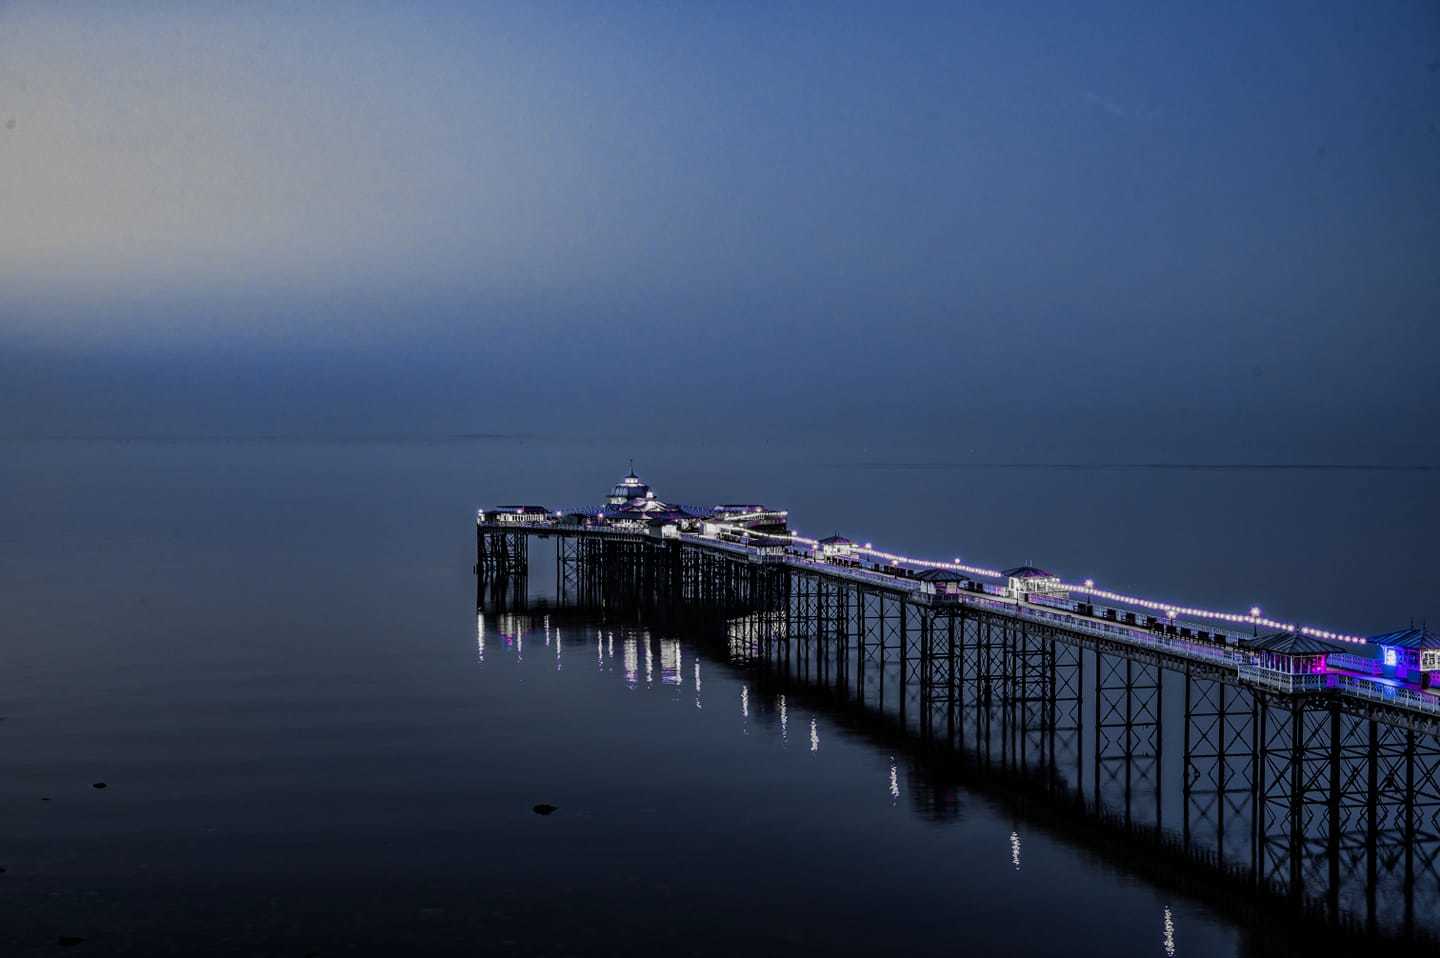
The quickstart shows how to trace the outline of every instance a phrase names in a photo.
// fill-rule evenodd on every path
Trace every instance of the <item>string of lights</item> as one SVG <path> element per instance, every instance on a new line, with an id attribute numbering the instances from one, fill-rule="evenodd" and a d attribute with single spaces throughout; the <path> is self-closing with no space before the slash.
<path id="1" fill-rule="evenodd" d="M 1252 607 L 1248 613 L 1235 613 L 1188 606 L 1119 593 L 1097 588 L 1092 579 L 1081 583 L 1061 583 L 1062 589 L 1117 603 L 1162 612 L 1169 618 L 1181 617 L 1210 620 L 1297 633 L 1322 639 L 1353 644 L 1367 644 L 1364 637 L 1285 622 L 1265 617 L 1259 607 Z M 1002 571 L 963 563 L 957 558 L 953 561 L 933 560 L 901 555 L 874 548 L 871 542 L 851 547 L 854 553 L 886 561 L 895 566 L 954 570 L 972 575 L 997 579 L 1005 578 Z M 755 538 L 785 541 L 815 547 L 820 545 L 819 540 L 796 533 L 766 533 L 727 523 L 715 523 L 717 528 Z"/>

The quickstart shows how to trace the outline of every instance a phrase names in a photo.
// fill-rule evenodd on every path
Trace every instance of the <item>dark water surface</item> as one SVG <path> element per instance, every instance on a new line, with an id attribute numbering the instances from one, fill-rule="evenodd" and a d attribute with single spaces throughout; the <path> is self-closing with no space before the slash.
<path id="1" fill-rule="evenodd" d="M 985 789 L 937 783 L 924 763 L 820 702 L 736 669 L 688 638 L 535 617 L 476 619 L 471 571 L 475 506 L 514 499 L 561 505 L 597 501 L 632 456 L 661 496 L 689 502 L 756 500 L 787 506 L 804 533 L 842 532 L 916 554 L 1004 565 L 1029 560 L 1121 590 L 1272 614 L 1347 630 L 1379 632 L 1434 611 L 1434 471 L 913 468 L 915 451 L 855 449 L 853 459 L 777 446 L 582 443 L 542 442 L 56 441 L 0 444 L 0 616 L 0 955 L 54 954 L 61 935 L 87 939 L 73 953 L 273 955 L 671 952 L 717 954 L 799 951 L 1045 955 L 1241 955 L 1284 944 L 1284 929 L 1243 926 L 1064 829 L 1043 828 Z"/>

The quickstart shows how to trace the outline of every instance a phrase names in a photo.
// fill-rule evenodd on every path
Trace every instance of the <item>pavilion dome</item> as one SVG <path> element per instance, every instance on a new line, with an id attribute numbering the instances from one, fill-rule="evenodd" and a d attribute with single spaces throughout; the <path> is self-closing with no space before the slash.
<path id="1" fill-rule="evenodd" d="M 627 501 L 638 498 L 653 498 L 652 489 L 632 471 L 622 479 L 612 489 L 610 495 L 611 500 Z"/>

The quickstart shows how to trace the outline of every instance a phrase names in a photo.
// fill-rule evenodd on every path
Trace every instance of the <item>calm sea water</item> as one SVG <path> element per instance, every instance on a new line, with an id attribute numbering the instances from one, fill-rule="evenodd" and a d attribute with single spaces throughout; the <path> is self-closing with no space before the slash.
<path id="1" fill-rule="evenodd" d="M 938 779 L 919 757 L 812 698 L 761 680 L 686 638 L 535 617 L 477 619 L 474 607 L 472 509 L 518 499 L 556 506 L 595 502 L 633 457 L 660 496 L 687 502 L 759 501 L 786 506 L 804 533 L 842 532 L 916 554 L 1004 565 L 1025 560 L 1136 592 L 1369 632 L 1435 615 L 1436 475 L 1433 471 L 958 467 L 913 450 L 818 451 L 775 445 L 531 441 L 12 441 L 0 448 L 0 867 L 0 954 L 54 954 L 61 937 L 83 938 L 75 953 L 291 955 L 801 951 L 1045 955 L 1241 955 L 1283 942 L 1284 930 L 1240 927 L 1127 863 L 976 788 Z"/>

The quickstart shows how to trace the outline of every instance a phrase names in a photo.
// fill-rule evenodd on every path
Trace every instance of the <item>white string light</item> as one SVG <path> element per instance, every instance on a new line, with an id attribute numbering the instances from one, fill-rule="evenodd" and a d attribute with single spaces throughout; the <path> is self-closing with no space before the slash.
<path id="1" fill-rule="evenodd" d="M 1082 584 L 1060 583 L 1061 588 L 1118 603 L 1161 612 L 1172 618 L 1179 616 L 1220 621 L 1239 625 L 1248 624 L 1281 631 L 1292 632 L 1327 640 L 1356 644 L 1367 644 L 1364 637 L 1336 632 L 1263 617 L 1258 606 L 1252 607 L 1249 614 L 1224 612 L 1157 601 L 1096 588 L 1092 580 L 1088 579 Z M 864 546 L 851 546 L 854 552 L 887 561 L 890 565 L 953 570 L 990 578 L 1005 578 L 998 570 L 961 563 L 958 559 L 950 562 L 921 559 L 875 549 L 868 543 Z M 718 528 L 728 531 L 742 531 L 751 536 L 799 543 L 813 547 L 819 545 L 818 540 L 795 534 L 765 533 L 724 524 L 716 524 Z"/>

